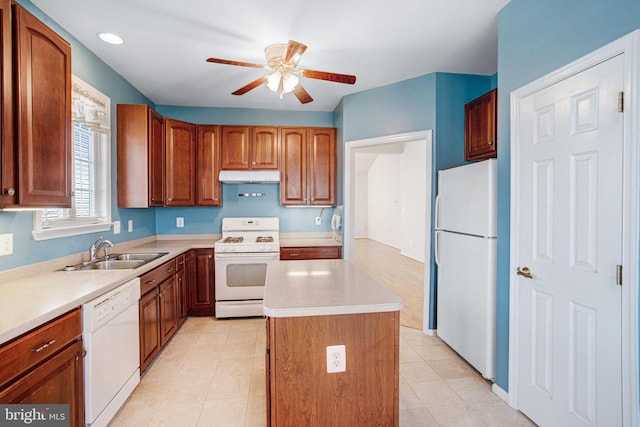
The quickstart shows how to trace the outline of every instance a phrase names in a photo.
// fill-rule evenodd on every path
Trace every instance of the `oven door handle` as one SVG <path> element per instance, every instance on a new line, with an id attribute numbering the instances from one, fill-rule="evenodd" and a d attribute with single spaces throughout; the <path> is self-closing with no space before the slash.
<path id="1" fill-rule="evenodd" d="M 247 258 L 260 258 L 268 260 L 279 260 L 279 251 L 274 253 L 215 253 L 215 259 L 218 260 L 240 259 Z"/>

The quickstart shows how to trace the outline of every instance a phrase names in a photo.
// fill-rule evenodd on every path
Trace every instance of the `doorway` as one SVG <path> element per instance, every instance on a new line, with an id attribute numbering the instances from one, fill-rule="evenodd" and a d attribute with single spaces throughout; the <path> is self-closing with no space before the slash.
<path id="1" fill-rule="evenodd" d="M 354 141 L 347 141 L 345 145 L 345 195 L 343 249 L 345 259 L 356 263 L 356 238 L 373 238 L 364 250 L 376 250 L 377 254 L 388 253 L 380 259 L 398 260 L 389 262 L 385 269 L 389 272 L 406 270 L 403 261 L 419 263 L 422 301 L 419 321 L 411 327 L 427 331 L 430 305 L 429 295 L 432 182 L 432 131 L 422 131 Z M 375 272 L 369 272 L 383 284 L 387 278 L 382 275 L 375 277 Z M 367 174 L 362 171 L 371 169 L 373 173 Z M 377 206 L 372 213 L 368 206 Z M 411 298 L 405 297 L 405 303 Z M 369 175 L 372 182 L 367 182 Z"/>

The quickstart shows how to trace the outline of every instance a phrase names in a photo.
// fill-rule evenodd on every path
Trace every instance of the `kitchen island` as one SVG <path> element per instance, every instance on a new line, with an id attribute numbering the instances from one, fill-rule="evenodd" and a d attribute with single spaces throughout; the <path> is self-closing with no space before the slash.
<path id="1" fill-rule="evenodd" d="M 268 268 L 264 302 L 264 313 L 267 318 L 267 349 L 266 353 L 267 391 L 267 426 L 345 426 L 366 425 L 399 426 L 399 312 L 402 307 L 402 300 L 349 262 L 342 260 L 310 260 L 275 263 Z M 340 346 L 344 346 L 345 360 L 340 361 Z"/>

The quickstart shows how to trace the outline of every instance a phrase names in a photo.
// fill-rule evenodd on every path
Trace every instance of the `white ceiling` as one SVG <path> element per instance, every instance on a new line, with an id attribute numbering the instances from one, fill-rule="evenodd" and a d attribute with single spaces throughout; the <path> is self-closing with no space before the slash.
<path id="1" fill-rule="evenodd" d="M 443 72 L 491 75 L 497 71 L 497 13 L 509 0 L 236 0 L 224 1 L 202 0 L 31 0 L 34 4 L 69 32 L 156 104 L 186 106 L 206 106 L 311 111 L 332 111 L 345 95 L 435 72 Z M 292 93 L 281 98 L 263 85 L 240 97 L 230 93 L 268 72 L 260 69 L 208 63 L 205 58 L 212 57 L 264 64 L 264 47 L 273 43 L 286 43 L 290 38 L 309 46 L 299 63 L 298 69 L 310 69 L 357 75 L 356 85 L 351 85 L 301 78 L 301 83 L 315 100 L 307 105 L 301 105 Z M 96 37 L 99 32 L 114 32 L 126 41 L 120 46 L 107 45 Z"/>

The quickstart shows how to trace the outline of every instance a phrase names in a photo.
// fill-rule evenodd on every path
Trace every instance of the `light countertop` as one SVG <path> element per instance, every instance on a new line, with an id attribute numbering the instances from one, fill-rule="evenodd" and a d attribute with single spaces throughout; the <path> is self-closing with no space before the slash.
<path id="1" fill-rule="evenodd" d="M 280 233 L 280 247 L 305 247 L 328 246 L 342 246 L 341 240 L 334 239 L 331 233 Z"/>
<path id="2" fill-rule="evenodd" d="M 55 271 L 42 272 L 0 284 L 0 345 L 97 297 L 115 288 L 133 278 L 139 276 L 184 252 L 193 248 L 213 248 L 214 240 L 195 240 L 157 240 L 121 250 L 113 249 L 111 253 L 130 252 L 165 252 L 169 253 L 136 269 L 121 270 Z M 63 268 L 65 263 L 56 267 Z"/>
<path id="3" fill-rule="evenodd" d="M 313 316 L 398 311 L 404 306 L 401 298 L 346 260 L 301 260 L 274 263 L 268 267 L 264 301 L 264 315 L 271 317 L 286 317 Z"/>

